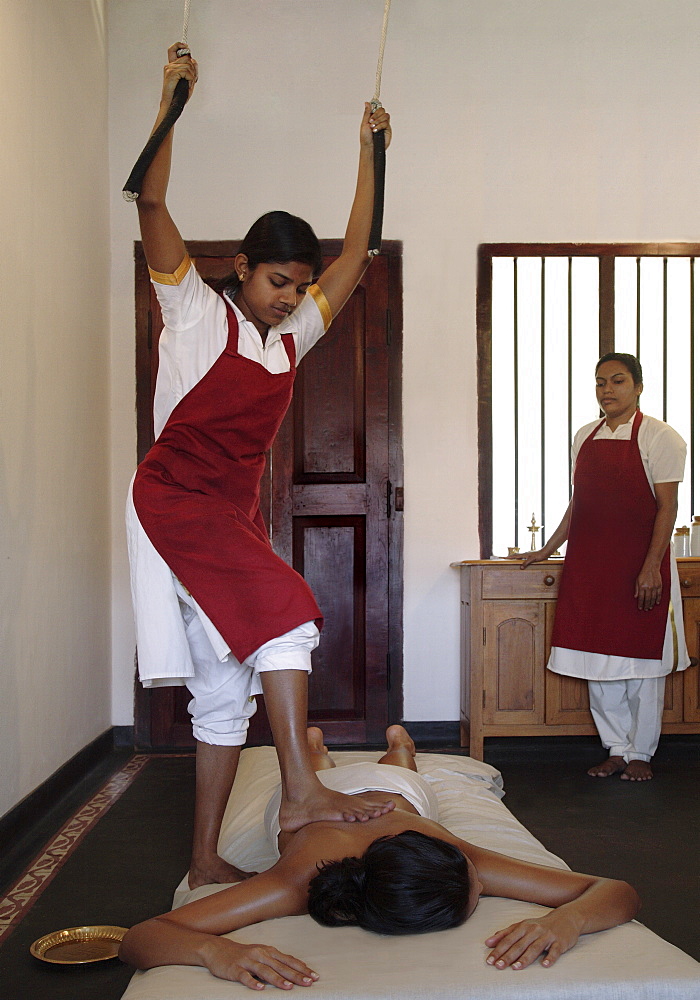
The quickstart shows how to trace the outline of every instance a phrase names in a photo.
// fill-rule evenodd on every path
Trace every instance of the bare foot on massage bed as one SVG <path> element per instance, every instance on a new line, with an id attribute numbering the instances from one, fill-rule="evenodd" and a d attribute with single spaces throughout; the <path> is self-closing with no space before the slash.
<path id="1" fill-rule="evenodd" d="M 188 875 L 188 885 L 191 890 L 203 885 L 236 883 L 252 877 L 257 872 L 245 872 L 230 864 L 216 854 L 210 858 L 204 858 L 197 862 L 192 861 Z"/>
<path id="2" fill-rule="evenodd" d="M 621 772 L 625 771 L 627 764 L 622 756 L 612 755 L 604 762 L 589 769 L 587 773 L 592 776 L 605 778 Z"/>
<path id="3" fill-rule="evenodd" d="M 637 759 L 633 759 L 628 763 L 626 768 L 620 776 L 622 780 L 635 781 L 643 781 L 650 780 L 653 776 L 653 772 L 649 762 Z"/>

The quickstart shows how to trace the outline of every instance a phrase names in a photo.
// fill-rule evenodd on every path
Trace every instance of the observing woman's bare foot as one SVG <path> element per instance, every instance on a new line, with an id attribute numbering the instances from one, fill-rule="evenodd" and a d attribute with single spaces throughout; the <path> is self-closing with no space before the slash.
<path id="1" fill-rule="evenodd" d="M 608 759 L 600 764 L 590 768 L 587 772 L 591 776 L 604 778 L 625 771 L 627 765 L 623 757 L 615 755 L 611 755 Z"/>
<path id="2" fill-rule="evenodd" d="M 650 780 L 653 776 L 653 772 L 649 762 L 641 760 L 635 759 L 629 762 L 620 777 L 622 780 L 633 781 L 643 781 Z"/>
<path id="3" fill-rule="evenodd" d="M 245 872 L 230 864 L 217 855 L 191 862 L 190 870 L 188 876 L 188 884 L 190 889 L 194 889 L 202 885 L 228 883 L 236 883 L 249 878 L 258 873 L 255 872 Z"/>

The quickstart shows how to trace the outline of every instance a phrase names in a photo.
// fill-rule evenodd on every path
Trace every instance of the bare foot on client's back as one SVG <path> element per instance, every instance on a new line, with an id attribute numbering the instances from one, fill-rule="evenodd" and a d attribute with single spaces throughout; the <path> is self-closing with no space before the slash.
<path id="1" fill-rule="evenodd" d="M 367 800 L 361 795 L 348 795 L 328 789 L 316 780 L 314 787 L 309 787 L 308 792 L 297 798 L 283 798 L 279 813 L 280 829 L 285 832 L 293 832 L 313 822 L 327 821 L 364 822 L 380 816 L 394 809 L 395 803 L 389 799 L 380 803 Z"/>
<path id="2" fill-rule="evenodd" d="M 380 816 L 392 810 L 396 804 L 389 799 L 383 802 L 369 801 L 361 795 L 348 795 L 328 789 L 314 777 L 313 784 L 309 783 L 298 795 L 283 795 L 279 813 L 280 827 L 283 832 L 293 832 L 310 823 L 325 820 L 353 822 L 363 822 Z M 317 727 L 308 727 L 307 732 L 307 741 L 312 764 L 315 772 L 336 767 L 323 741 L 323 732 Z"/>
<path id="3" fill-rule="evenodd" d="M 255 872 L 245 872 L 230 864 L 220 857 L 216 855 L 210 858 L 206 858 L 196 861 L 192 860 L 188 876 L 188 884 L 190 889 L 194 889 L 200 886 L 214 883 L 223 884 L 236 883 L 249 878 L 258 873 Z"/>

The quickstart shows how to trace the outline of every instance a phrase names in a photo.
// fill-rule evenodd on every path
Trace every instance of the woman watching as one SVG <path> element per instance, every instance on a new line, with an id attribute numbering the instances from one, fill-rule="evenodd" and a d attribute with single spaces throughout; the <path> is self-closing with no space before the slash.
<path id="1" fill-rule="evenodd" d="M 556 673 L 587 679 L 591 711 L 602 742 L 609 757 L 587 773 L 604 778 L 618 773 L 623 780 L 642 781 L 652 778 L 651 761 L 659 740 L 667 674 L 688 667 L 678 573 L 669 543 L 676 519 L 678 484 L 683 478 L 687 445 L 670 425 L 641 413 L 638 403 L 643 387 L 641 364 L 634 355 L 609 352 L 598 361 L 595 372 L 597 401 L 605 417 L 587 424 L 576 433 L 572 447 L 573 497 L 559 526 L 543 547 L 522 557 L 522 568 L 550 557 L 564 541 L 568 542 L 557 603 L 548 669 Z"/>

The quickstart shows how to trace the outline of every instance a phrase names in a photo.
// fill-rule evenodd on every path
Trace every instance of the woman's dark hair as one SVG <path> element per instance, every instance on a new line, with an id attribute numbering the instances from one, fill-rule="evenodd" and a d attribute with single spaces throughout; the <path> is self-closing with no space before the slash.
<path id="1" fill-rule="evenodd" d="M 429 932 L 458 926 L 466 920 L 471 883 L 467 859 L 456 846 L 416 831 L 406 831 L 395 836 L 378 838 L 369 846 L 362 857 L 349 857 L 319 866 L 319 873 L 310 881 L 308 907 L 310 915 L 319 923 L 326 926 L 356 925 L 380 934 L 395 935 Z"/>
<path id="2" fill-rule="evenodd" d="M 602 356 L 597 363 L 595 368 L 596 374 L 601 365 L 609 361 L 617 361 L 625 365 L 633 379 L 635 385 L 643 383 L 642 368 L 638 358 L 632 354 L 613 352 L 609 352 Z"/>
<path id="3" fill-rule="evenodd" d="M 283 211 L 271 211 L 262 216 L 250 227 L 239 248 L 238 253 L 246 254 L 251 272 L 259 263 L 287 263 L 293 261 L 309 265 L 312 269 L 312 276 L 314 280 L 320 275 L 322 268 L 322 251 L 318 240 L 310 225 L 304 220 Z M 218 282 L 216 286 L 218 290 L 236 289 L 238 278 L 235 272 Z"/>

